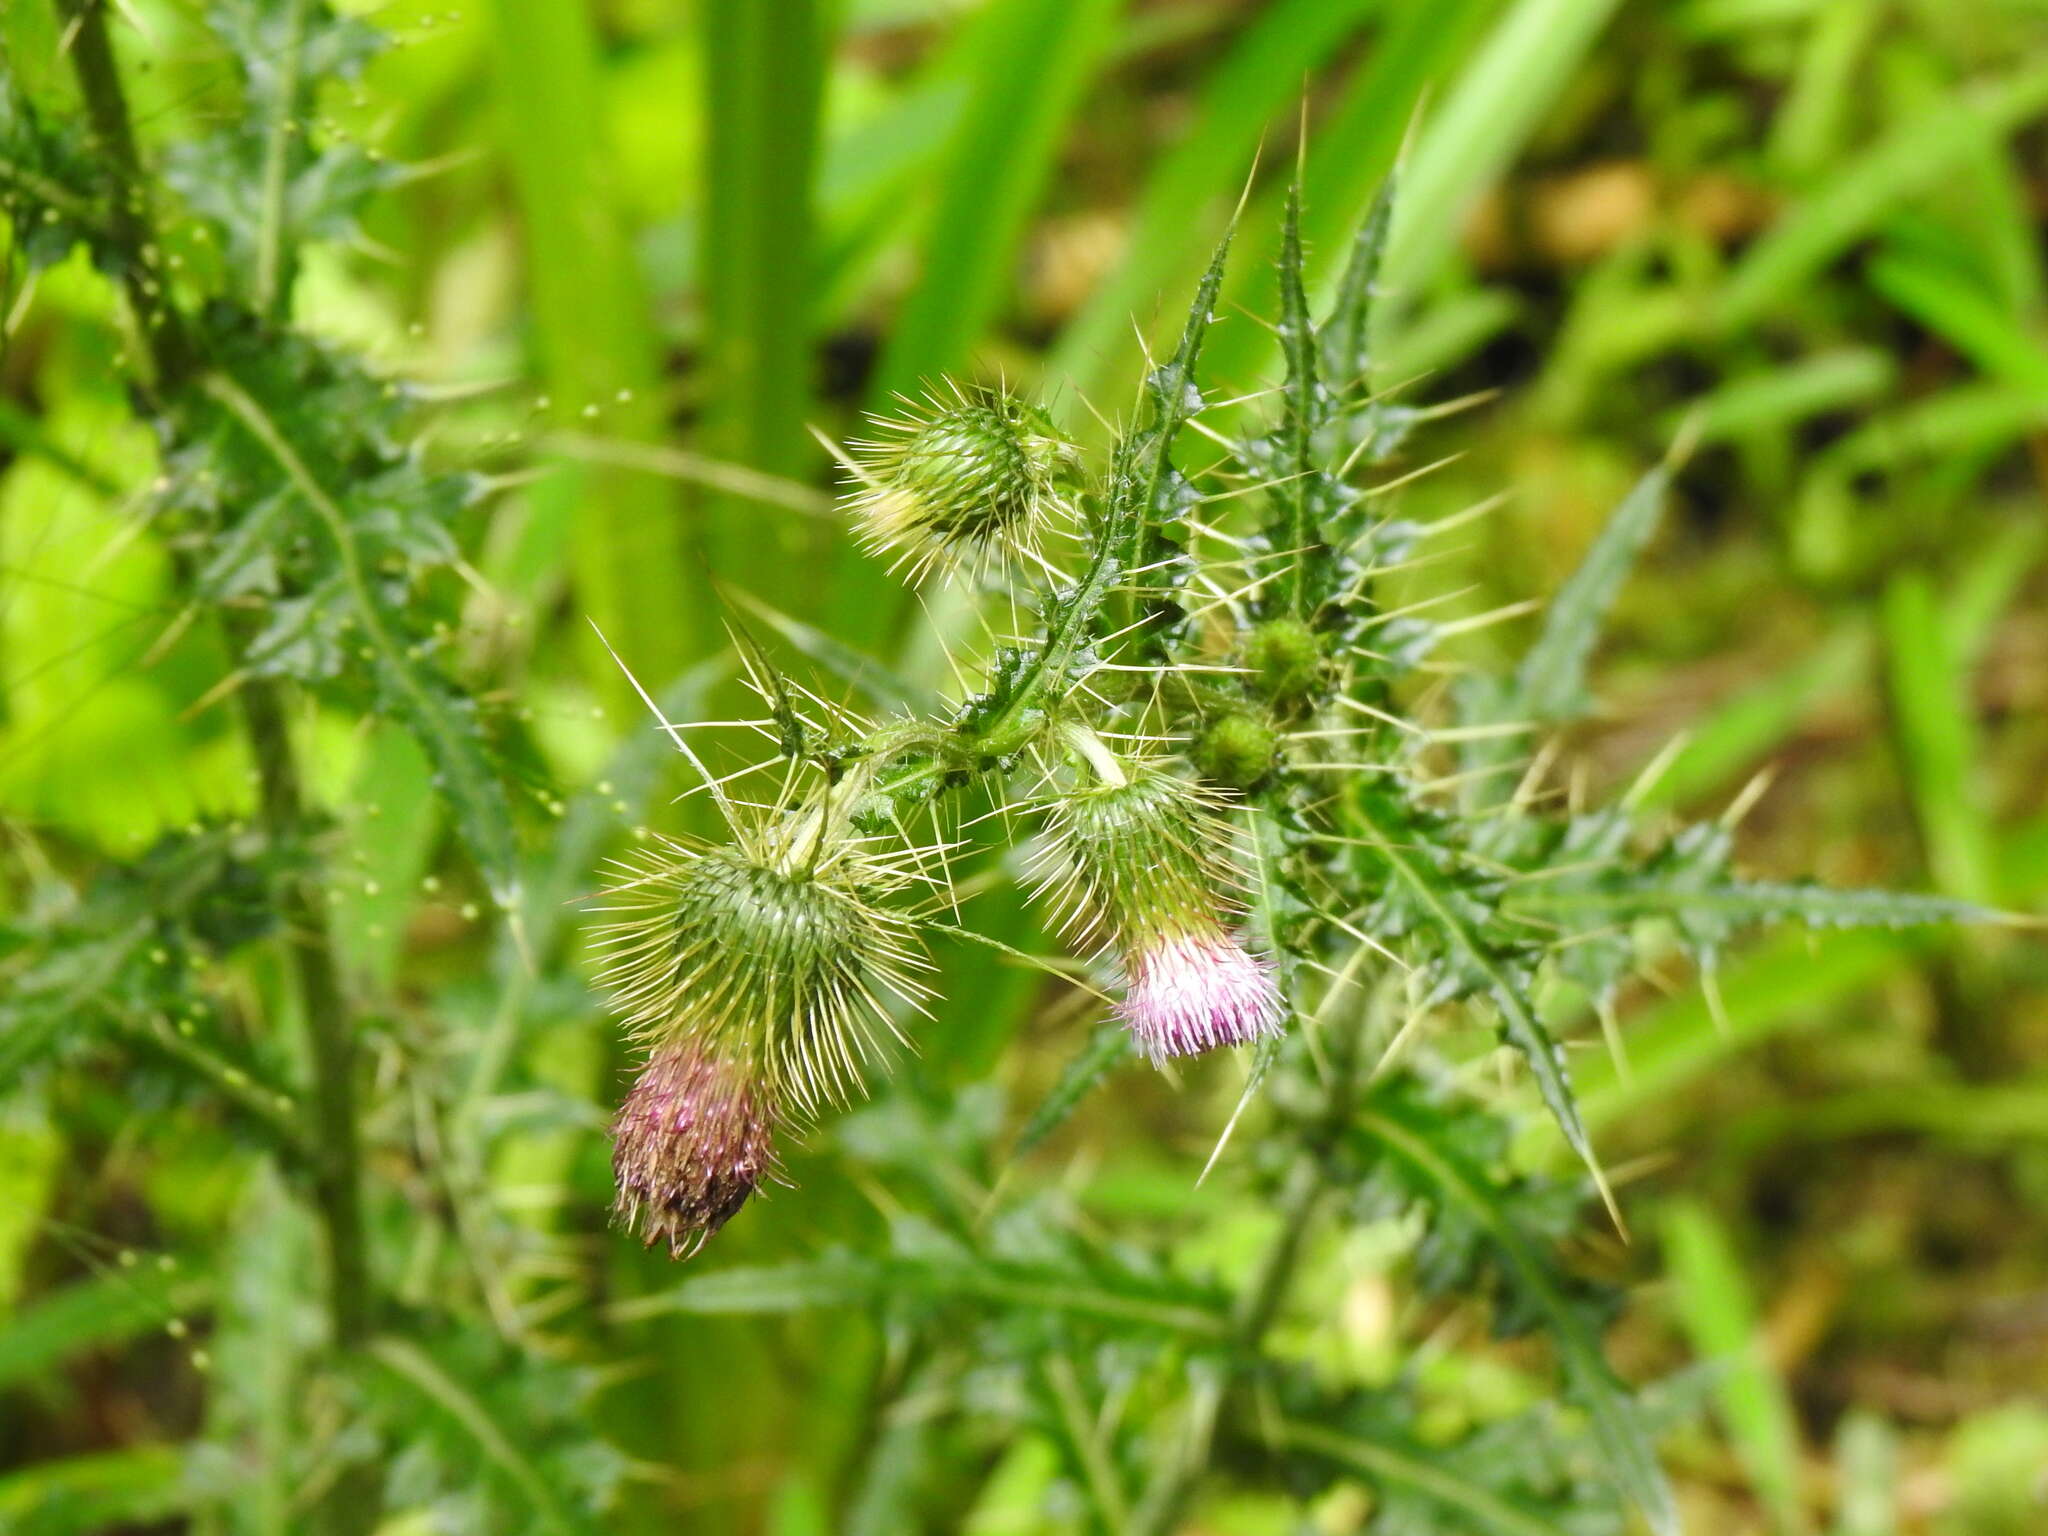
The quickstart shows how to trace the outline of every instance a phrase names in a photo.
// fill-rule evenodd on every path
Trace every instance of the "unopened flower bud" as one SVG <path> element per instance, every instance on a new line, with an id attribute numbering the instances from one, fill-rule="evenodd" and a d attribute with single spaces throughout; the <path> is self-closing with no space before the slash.
<path id="1" fill-rule="evenodd" d="M 870 549 L 893 551 L 920 572 L 944 554 L 981 558 L 998 549 L 1033 551 L 1051 514 L 1063 510 L 1078 469 L 1078 450 L 1059 434 L 1044 411 L 998 390 L 955 388 L 951 397 L 905 403 L 902 417 L 874 419 L 878 436 L 853 443 L 863 487 L 852 499 Z"/>

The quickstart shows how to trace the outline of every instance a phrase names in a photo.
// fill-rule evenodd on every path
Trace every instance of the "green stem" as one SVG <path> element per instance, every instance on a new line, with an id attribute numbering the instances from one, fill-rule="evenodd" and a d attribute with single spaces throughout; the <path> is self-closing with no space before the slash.
<path id="1" fill-rule="evenodd" d="M 1280 1227 L 1232 1310 L 1225 1361 L 1214 1375 L 1194 1383 L 1184 1412 L 1181 1450 L 1159 1474 L 1129 1528 L 1130 1536 L 1168 1536 L 1177 1529 L 1182 1511 L 1208 1465 L 1220 1409 L 1227 1393 L 1258 1366 L 1262 1345 L 1292 1289 L 1315 1215 L 1330 1187 L 1331 1154 L 1351 1118 L 1358 1063 L 1358 1030 L 1335 1031 L 1328 1083 L 1321 1112 L 1304 1128 L 1301 1145 L 1286 1175 L 1279 1198 Z"/>
<path id="2" fill-rule="evenodd" d="M 307 1031 L 313 1079 L 314 1193 L 326 1234 L 330 1264 L 330 1319 L 336 1347 L 346 1352 L 361 1347 L 371 1335 L 374 1316 L 360 1195 L 360 1156 L 354 1086 L 354 1040 L 325 917 L 306 882 L 295 880 L 286 885 L 281 911 Z M 256 765 L 263 825 L 274 843 L 299 836 L 306 821 L 297 768 L 281 701 L 270 682 L 258 679 L 245 684 L 239 696 Z"/>
<path id="3" fill-rule="evenodd" d="M 140 335 L 153 363 L 159 393 L 173 391 L 189 369 L 193 356 L 181 317 L 172 305 L 146 215 L 139 157 L 105 22 L 105 0 L 56 0 L 71 35 L 70 54 L 90 125 L 109 166 L 112 188 L 109 231 L 123 253 L 121 277 Z"/>
<path id="4" fill-rule="evenodd" d="M 307 1034 L 312 1076 L 314 1199 L 325 1234 L 329 1263 L 329 1314 L 334 1348 L 343 1355 L 361 1352 L 373 1336 L 375 1313 L 361 1200 L 353 1031 L 326 920 L 309 883 L 295 879 L 283 890 L 281 911 Z M 159 397 L 192 386 L 196 357 L 183 318 L 172 305 L 153 253 L 157 250 L 145 211 L 140 164 L 130 118 L 106 27 L 104 0 L 56 0 L 72 36 L 70 54 L 93 131 L 107 157 L 113 188 L 110 230 L 123 252 L 122 278 L 153 368 Z M 271 681 L 251 678 L 240 690 L 240 701 L 257 774 L 262 822 L 273 844 L 298 839 L 307 820 L 282 700 Z M 321 1507 L 321 1527 L 334 1536 L 358 1536 L 375 1528 L 381 1514 L 377 1469 L 358 1462 L 337 1479 Z"/>

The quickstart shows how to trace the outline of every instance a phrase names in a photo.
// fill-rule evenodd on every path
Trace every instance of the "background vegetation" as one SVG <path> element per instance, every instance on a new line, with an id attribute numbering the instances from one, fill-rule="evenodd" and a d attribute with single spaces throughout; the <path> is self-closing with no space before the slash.
<path id="1" fill-rule="evenodd" d="M 452 510 L 446 655 L 523 783 L 515 844 L 483 850 L 460 795 L 380 703 L 292 693 L 283 706 L 328 877 L 299 924 L 329 927 L 361 1049 L 369 1247 L 400 1317 L 365 1388 L 418 1428 L 393 1461 L 393 1531 L 579 1528 L 602 1499 L 607 1530 L 1016 1532 L 1086 1528 L 1058 1426 L 991 1432 L 952 1400 L 920 1403 L 896 1321 L 949 1300 L 889 1287 L 881 1304 L 739 1318 L 703 1274 L 884 1249 L 928 1208 L 1022 1193 L 1080 1230 L 1156 1237 L 1184 1271 L 1242 1278 L 1273 1225 L 1254 1180 L 1193 1177 L 1239 1096 L 1241 1068 L 1208 1064 L 1175 1089 L 1129 1070 L 1021 1156 L 1015 1143 L 1091 1036 L 1090 1000 L 983 949 L 944 953 L 948 1005 L 888 1093 L 813 1138 L 688 1276 L 604 1233 L 606 1116 L 622 1061 L 575 933 L 601 854 L 700 817 L 586 619 L 686 714 L 733 704 L 714 580 L 793 652 L 836 664 L 819 630 L 882 654 L 916 688 L 949 683 L 916 609 L 835 524 L 825 432 L 942 370 L 1036 387 L 1083 438 L 1132 400 L 1142 363 L 1130 325 L 1164 346 L 1249 174 L 1252 190 L 1207 369 L 1250 390 L 1277 375 L 1271 255 L 1298 134 L 1311 273 L 1323 281 L 1409 134 L 1381 370 L 1435 400 L 1500 393 L 1433 426 L 1403 512 L 1426 519 L 1511 492 L 1415 590 L 1475 613 L 1552 591 L 1689 410 L 1701 435 L 1600 661 L 1600 718 L 1561 744 L 1593 800 L 1678 742 L 1651 804 L 1708 816 L 1773 767 L 1739 831 L 1744 867 L 2038 910 L 2048 878 L 2045 774 L 2048 13 L 2036 0 L 1437 0 L 541 3 L 379 7 L 388 46 L 277 85 L 188 5 L 138 0 L 110 20 L 144 168 L 174 188 L 262 187 L 265 161 L 233 132 L 265 98 L 368 199 L 346 219 L 308 187 L 279 294 L 301 326 L 420 386 L 432 458 L 474 493 Z M 361 1407 L 312 1369 L 327 1328 L 316 1225 L 258 1149 L 304 1116 L 296 996 L 279 944 L 251 945 L 167 1009 L 159 969 L 264 922 L 161 841 L 197 822 L 227 850 L 266 809 L 220 633 L 187 615 L 177 525 L 153 520 L 171 472 L 134 416 L 122 296 L 81 253 L 32 271 L 34 229 L 11 228 L 0 379 L 0 786 L 10 847 L 0 1023 L 0 1528 L 295 1531 L 350 1466 Z M 1630 1217 L 1632 1243 L 1573 1225 L 1572 1266 L 1622 1289 L 1607 1352 L 1648 1395 L 1689 1530 L 2014 1535 L 2048 1528 L 2048 961 L 2024 933 L 1794 933 L 1726 957 L 1710 992 L 1677 962 L 1622 998 L 1619 1053 L 1587 1019 L 1570 1040 L 1583 1105 Z M 1426 1292 L 1433 1253 L 1396 1217 L 1332 1234 L 1278 1333 L 1278 1348 L 1346 1381 L 1405 1384 L 1449 1472 L 1549 1390 L 1542 1346 L 1489 1340 L 1484 1306 Z M 1345 1482 L 1302 1503 L 1218 1481 L 1190 1530 L 1440 1529 Z M 68 59 L 78 8 L 15 0 L 0 19 L 10 80 L 49 111 L 89 117 Z M 1523 1129 L 1514 1164 L 1531 1176 L 1572 1171 L 1526 1080 L 1473 1051 L 1474 1082 Z M 166 232 L 167 257 L 262 277 L 265 247 L 207 254 Z M 976 899 L 1015 944 L 1038 945 L 1016 895 L 998 884 Z M 36 970 L 37 936 L 67 923 L 108 941 Z M 1513 625 L 1470 635 L 1467 656 L 1518 651 Z M 349 431 L 378 429 L 381 404 L 347 400 Z M 224 4 L 224 23 L 296 12 Z"/>

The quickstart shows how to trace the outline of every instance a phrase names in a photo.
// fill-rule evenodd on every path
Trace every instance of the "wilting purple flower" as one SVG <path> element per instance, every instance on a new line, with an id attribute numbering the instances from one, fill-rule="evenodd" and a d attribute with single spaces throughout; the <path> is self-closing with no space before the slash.
<path id="1" fill-rule="evenodd" d="M 767 1104 L 744 1070 L 688 1041 L 654 1051 L 641 1071 L 613 1123 L 616 1216 L 649 1246 L 664 1240 L 674 1258 L 690 1257 L 740 1209 L 774 1167 L 773 1120 Z"/>
<path id="2" fill-rule="evenodd" d="M 1118 1010 L 1136 1042 L 1156 1064 L 1170 1057 L 1196 1054 L 1219 1047 L 1242 1045 L 1280 1031 L 1285 1011 L 1270 966 L 1251 955 L 1229 934 L 1216 930 L 1167 936 L 1127 954 L 1128 987 Z"/>

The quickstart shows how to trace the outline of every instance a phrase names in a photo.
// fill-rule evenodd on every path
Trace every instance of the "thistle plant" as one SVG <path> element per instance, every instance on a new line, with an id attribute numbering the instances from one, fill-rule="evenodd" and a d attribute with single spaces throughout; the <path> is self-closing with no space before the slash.
<path id="1" fill-rule="evenodd" d="M 209 6 L 203 135 L 161 147 L 139 141 L 101 0 L 58 0 L 62 88 L 0 72 L 0 197 L 15 263 L 38 274 L 82 254 L 118 290 L 124 398 L 155 448 L 130 508 L 167 557 L 173 616 L 153 647 L 206 677 L 194 709 L 251 775 L 244 798 L 78 880 L 61 859 L 27 867 L 5 929 L 0 1057 L 11 1083 L 92 1062 L 118 1106 L 194 1103 L 260 1155 L 222 1260 L 204 1448 L 173 1480 L 222 1530 L 371 1531 L 390 1513 L 475 1530 L 588 1530 L 637 1475 L 630 1409 L 599 1405 L 654 1350 L 618 1331 L 658 1317 L 862 1307 L 879 1329 L 848 1501 L 862 1530 L 916 1529 L 919 1467 L 981 1464 L 1023 1433 L 1055 1447 L 1075 1529 L 1169 1533 L 1208 1477 L 1317 1497 L 1343 1479 L 1370 1485 L 1374 1530 L 1620 1531 L 1632 1504 L 1658 1533 L 1677 1526 L 1648 1420 L 1602 1356 L 1614 1296 L 1562 1260 L 1606 1186 L 1559 1041 L 1614 1006 L 1631 975 L 1684 950 L 1713 999 L 1716 962 L 1754 926 L 1943 923 L 1988 915 L 1952 900 L 1747 879 L 1734 868 L 1735 819 L 1673 829 L 1641 814 L 1642 784 L 1605 808 L 1555 794 L 1562 730 L 1585 705 L 1594 638 L 1683 456 L 1651 469 L 1615 513 L 1511 670 L 1471 671 L 1450 642 L 1500 615 L 1448 618 L 1404 584 L 1492 503 L 1425 523 L 1401 515 L 1434 407 L 1388 387 L 1370 347 L 1393 188 L 1357 233 L 1326 309 L 1312 310 L 1293 203 L 1278 234 L 1280 377 L 1251 393 L 1202 373 L 1230 242 L 1210 261 L 1177 339 L 1090 454 L 1033 395 L 1005 384 L 940 382 L 852 436 L 841 462 L 849 537 L 983 626 L 958 649 L 959 695 L 932 701 L 840 642 L 735 593 L 730 636 L 761 714 L 723 722 L 714 662 L 657 688 L 659 723 L 580 793 L 558 792 L 468 639 L 469 537 L 504 480 L 434 442 L 414 391 L 291 319 L 303 248 L 351 233 L 372 196 L 410 175 L 330 130 L 315 98 L 364 68 L 378 34 L 315 0 Z M 1480 1302 L 1500 1333 L 1540 1332 L 1557 1398 L 1463 1435 L 1423 1435 L 1416 1380 L 1369 1382 L 1290 1346 L 1284 1323 L 1335 1301 L 1308 1286 L 1332 1233 L 1376 1221 L 1411 1232 L 1417 1293 Z M 307 722 L 379 721 L 417 756 L 419 789 L 450 832 L 433 905 L 473 925 L 488 985 L 448 985 L 425 1000 L 349 973 L 334 829 L 310 793 Z M 1172 1232 L 1108 1231 L 1014 1171 L 1115 1073 L 1158 1071 L 1174 1086 L 1238 1073 L 1204 1175 L 1248 1191 L 1269 1229 L 1235 1269 L 1190 1258 Z M 978 944 L 1103 1016 L 1048 1090 L 1013 1115 L 997 1084 L 896 1086 L 914 1051 L 982 1003 L 932 981 L 939 946 Z M 837 1144 L 887 1197 L 886 1237 L 762 1267 L 669 1269 L 739 1222 L 775 1234 L 775 1208 L 747 1210 L 805 1137 Z M 557 1170 L 570 1207 L 555 1226 L 510 1214 L 488 1170 L 539 1141 L 594 1152 L 608 1123 L 615 1223 L 657 1253 L 597 1244 L 601 1183 Z M 709 839 L 646 835 L 601 878 L 602 855 L 651 801 L 664 741 L 678 746 L 721 828 Z M 1473 1087 L 1495 1041 L 1534 1087 L 1577 1171 L 1562 1178 L 1512 1154 L 1517 1095 Z M 534 1064 L 547 1043 L 620 1042 L 591 1106 Z M 1025 882 L 1065 953 L 981 919 L 987 890 Z M 264 1505 L 203 1489 L 232 1455 L 263 1463 Z M 602 878 L 587 970 L 563 915 Z M 763 618 L 822 675 L 795 676 L 747 627 Z M 711 746 L 738 729 L 774 749 L 730 764 Z M 317 1274 L 324 1327 L 309 1327 L 300 1273 Z"/>
<path id="2" fill-rule="evenodd" d="M 642 1106 L 677 1103 L 674 1061 L 695 1072 L 757 999 L 762 1045 L 737 1054 L 747 1102 L 817 1108 L 893 1058 L 871 1048 L 920 930 L 968 937 L 955 886 L 993 841 L 1022 843 L 1047 915 L 1108 991 L 1114 1019 L 1023 1130 L 1030 1146 L 1131 1053 L 1161 1066 L 1234 1050 L 1245 1078 L 1238 1115 L 1263 1119 L 1250 1175 L 1271 1185 L 1282 1228 L 1247 1288 L 1226 1303 L 1199 1288 L 1150 1294 L 1160 1311 L 1184 1306 L 1182 1430 L 1172 1455 L 1147 1450 L 1141 1421 L 1084 1430 L 1067 1411 L 1121 1372 L 1110 1354 L 1064 1385 L 1018 1355 L 1025 1398 L 1045 1404 L 1107 1529 L 1167 1532 L 1225 1437 L 1380 1479 L 1391 1496 L 1501 1531 L 1528 1504 L 1599 1505 L 1559 1462 L 1484 1471 L 1450 1497 L 1413 1463 L 1371 1461 L 1355 1439 L 1379 1412 L 1264 1354 L 1321 1210 L 1419 1204 L 1447 1233 L 1478 1220 L 1442 1283 L 1504 1286 L 1550 1331 L 1608 1484 L 1663 1532 L 1676 1518 L 1642 1419 L 1601 1358 L 1593 1313 L 1556 1274 L 1497 1168 L 1499 1120 L 1458 1098 L 1434 1036 L 1473 1014 L 1520 1060 L 1567 1144 L 1619 1223 L 1550 1022 L 1583 1001 L 1605 1016 L 1631 972 L 1676 940 L 1711 985 L 1715 961 L 1742 929 L 1774 920 L 1893 925 L 1979 915 L 1948 900 L 1747 881 L 1732 869 L 1732 822 L 1661 832 L 1631 813 L 1640 790 L 1610 809 L 1555 808 L 1546 742 L 1581 705 L 1596 627 L 1656 521 L 1681 451 L 1648 473 L 1610 521 L 1511 674 L 1489 677 L 1446 664 L 1445 641 L 1495 617 L 1443 619 L 1382 594 L 1492 503 L 1428 524 L 1397 515 L 1411 437 L 1442 411 L 1381 390 L 1370 351 L 1375 283 L 1392 207 L 1391 187 L 1360 231 L 1328 311 L 1311 315 L 1292 201 L 1281 234 L 1279 335 L 1286 376 L 1257 401 L 1213 405 L 1199 368 L 1230 241 L 1214 254 L 1173 353 L 1151 364 L 1134 410 L 1097 463 L 1058 436 L 1042 406 L 997 387 L 942 386 L 845 452 L 846 507 L 867 545 L 904 574 L 967 585 L 988 621 L 959 699 L 931 712 L 867 717 L 853 691 L 879 664 L 811 641 L 849 688 L 831 704 L 734 630 L 775 754 L 716 775 L 687 743 L 692 723 L 663 722 L 724 809 L 737 841 L 721 870 L 814 881 L 834 916 L 798 922 L 785 885 L 728 908 L 677 897 L 710 854 L 669 850 L 621 887 L 646 906 L 614 971 L 620 1009 L 656 1051 L 616 1131 L 622 1211 L 664 1213 L 644 1230 L 692 1253 L 744 1196 L 728 1134 L 706 1143 L 689 1117 L 658 1125 Z M 971 1312 L 974 1283 L 938 1280 L 923 1250 L 891 1265 L 840 1259 L 805 1271 L 803 1285 L 880 1298 L 915 1272 Z M 672 1293 L 674 1307 L 745 1305 L 713 1275 Z M 880 864 L 892 877 L 826 891 L 833 870 Z M 937 998 L 919 1028 L 938 1028 L 965 999 Z M 1167 1413 L 1177 1393 L 1155 1373 L 1148 1402 Z M 1071 1305 L 1072 1344 L 1088 1339 L 1086 1300 Z M 1264 1395 L 1264 1419 L 1244 1418 L 1247 1391 Z M 805 870 L 761 850 L 802 848 Z"/>

